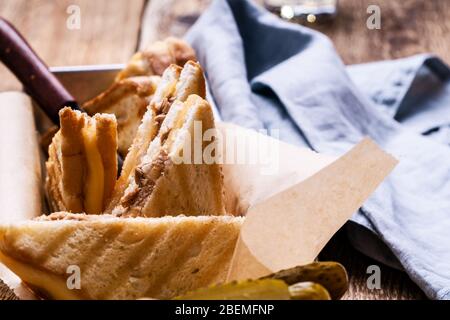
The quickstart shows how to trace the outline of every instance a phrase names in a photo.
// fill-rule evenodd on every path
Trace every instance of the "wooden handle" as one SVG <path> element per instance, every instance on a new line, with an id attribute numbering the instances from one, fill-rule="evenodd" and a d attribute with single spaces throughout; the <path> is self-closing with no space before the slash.
<path id="1" fill-rule="evenodd" d="M 58 113 L 61 108 L 65 106 L 69 106 L 75 109 L 79 109 L 78 105 L 73 97 L 50 71 L 46 65 L 37 55 L 21 35 L 9 22 L 0 17 L 0 59 L 15 75 L 20 80 L 28 94 L 35 100 L 54 123 L 59 125 L 59 118 Z"/>

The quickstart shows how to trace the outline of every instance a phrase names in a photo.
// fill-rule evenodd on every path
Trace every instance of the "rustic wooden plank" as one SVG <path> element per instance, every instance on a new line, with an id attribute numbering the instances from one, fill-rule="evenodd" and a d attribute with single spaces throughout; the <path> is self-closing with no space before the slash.
<path id="1" fill-rule="evenodd" d="M 320 254 L 320 260 L 327 261 L 337 261 L 343 264 L 346 268 L 349 274 L 350 286 L 348 292 L 344 295 L 343 299 L 372 299 L 376 300 L 389 299 L 407 300 L 414 299 L 424 299 L 426 297 L 417 285 L 408 277 L 406 273 L 393 269 L 365 256 L 353 248 L 349 242 L 345 233 L 341 231 L 337 233 Z M 379 266 L 381 278 L 380 289 L 369 289 L 367 285 L 367 279 L 371 275 L 367 273 L 367 268 L 372 265 Z"/>
<path id="2" fill-rule="evenodd" d="M 49 66 L 118 63 L 125 62 L 135 50 L 140 26 L 141 15 L 145 0 L 98 0 L 94 1 L 88 0 L 69 0 L 53 1 L 31 0 L 11 0 L 0 2 L 0 15 L 12 22 L 30 43 L 35 50 Z M 77 5 L 80 9 L 81 22 L 80 29 L 67 29 L 66 23 L 69 15 L 66 11 L 70 5 Z M 5 66 L 0 67 L 0 90 L 14 89 L 21 88 L 11 74 L 5 70 Z"/>
<path id="3" fill-rule="evenodd" d="M 398 58 L 420 53 L 431 52 L 443 58 L 446 62 L 450 64 L 450 43 L 449 39 L 450 27 L 450 1 L 446 0 L 421 1 L 415 0 L 392 1 L 386 0 L 362 0 L 358 1 L 346 0 L 339 0 L 339 12 L 336 20 L 333 24 L 317 27 L 317 29 L 327 34 L 333 41 L 344 62 L 350 64 L 386 59 Z M 381 10 L 381 30 L 369 30 L 366 26 L 366 21 L 369 15 L 366 11 L 369 5 L 378 5 Z"/>
<path id="4" fill-rule="evenodd" d="M 450 32 L 450 1 L 446 0 L 421 1 L 415 0 L 393 1 L 387 0 L 339 0 L 339 13 L 336 20 L 330 24 L 320 26 L 314 25 L 309 25 L 328 35 L 333 41 L 337 50 L 346 64 L 350 64 L 403 57 L 418 53 L 431 52 L 441 57 L 450 65 L 450 41 L 448 41 Z M 182 36 L 211 0 L 187 0 L 183 1 L 169 0 L 152 0 L 145 11 L 142 28 L 141 47 L 155 40 L 171 35 Z M 366 22 L 369 15 L 366 11 L 369 5 L 379 5 L 381 10 L 381 30 L 369 30 L 366 26 Z M 256 0 L 261 4 L 263 0 Z"/>
<path id="5" fill-rule="evenodd" d="M 139 48 L 145 48 L 149 43 L 163 39 L 169 36 L 173 36 L 182 37 L 192 24 L 196 21 L 199 16 L 208 6 L 211 0 L 185 0 L 181 1 L 177 0 L 150 0 L 143 15 Z"/>
<path id="6" fill-rule="evenodd" d="M 18 300 L 18 298 L 12 290 L 1 280 L 0 281 L 0 300 Z"/>

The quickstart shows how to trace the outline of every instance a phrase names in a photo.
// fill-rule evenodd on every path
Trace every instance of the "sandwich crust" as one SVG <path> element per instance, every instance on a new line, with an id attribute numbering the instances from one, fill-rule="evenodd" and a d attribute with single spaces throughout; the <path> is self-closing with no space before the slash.
<path id="1" fill-rule="evenodd" d="M 135 54 L 124 69 L 117 75 L 116 80 L 118 81 L 128 77 L 146 75 L 162 75 L 165 70 L 172 64 L 173 64 L 183 67 L 186 62 L 190 60 L 196 60 L 196 56 L 194 50 L 185 41 L 173 37 L 169 37 L 162 41 L 158 41 L 151 44 L 144 50 Z"/>

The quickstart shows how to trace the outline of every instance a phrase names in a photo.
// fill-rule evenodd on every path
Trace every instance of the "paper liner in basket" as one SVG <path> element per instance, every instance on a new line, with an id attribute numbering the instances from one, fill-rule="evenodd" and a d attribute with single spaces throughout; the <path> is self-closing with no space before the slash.
<path id="1" fill-rule="evenodd" d="M 339 229 L 358 209 L 397 164 L 397 160 L 384 152 L 372 141 L 366 138 L 347 153 L 334 161 L 333 158 L 316 153 L 306 149 L 296 148 L 268 137 L 259 137 L 269 144 L 276 144 L 279 157 L 278 172 L 274 175 L 262 175 L 259 167 L 254 165 L 226 165 L 224 169 L 226 178 L 227 191 L 231 190 L 235 194 L 229 194 L 228 204 L 231 208 L 238 203 L 237 211 L 246 215 L 227 280 L 257 278 L 277 271 L 312 262 L 330 239 Z M 233 126 L 231 139 L 243 140 L 257 133 Z M 222 130 L 228 126 L 220 126 Z"/>

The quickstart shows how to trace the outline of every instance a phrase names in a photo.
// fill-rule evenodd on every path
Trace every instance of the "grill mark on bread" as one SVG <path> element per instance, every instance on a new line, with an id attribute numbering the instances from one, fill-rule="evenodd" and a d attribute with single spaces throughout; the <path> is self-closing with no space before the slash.
<path id="1" fill-rule="evenodd" d="M 165 298 L 161 295 L 161 289 L 166 285 L 167 281 L 172 275 L 173 272 L 177 272 L 179 267 L 187 262 L 192 256 L 189 249 L 191 248 L 193 244 L 200 245 L 204 239 L 208 236 L 211 230 L 215 224 L 211 221 L 202 226 L 195 225 L 199 229 L 196 230 L 193 238 L 176 247 L 179 254 L 175 255 L 175 259 L 169 263 L 173 266 L 177 266 L 177 268 L 171 270 L 167 268 L 163 273 L 158 276 L 157 282 L 152 284 L 148 288 L 145 292 L 145 296 L 161 298 Z M 158 291 L 160 294 L 157 294 Z"/>
<path id="2" fill-rule="evenodd" d="M 144 243 L 134 250 L 136 252 L 134 257 L 128 259 L 128 260 L 125 264 L 127 267 L 121 278 L 123 281 L 117 281 L 115 286 L 109 288 L 110 293 L 104 298 L 108 297 L 109 299 L 116 298 L 120 299 L 123 294 L 130 295 L 129 291 L 122 292 L 122 290 L 129 290 L 122 284 L 127 283 L 132 275 L 136 276 L 134 269 L 139 266 L 141 271 L 145 273 L 142 277 L 147 277 L 150 284 L 154 276 L 148 272 L 149 269 L 158 270 L 162 267 L 155 266 L 155 257 L 161 259 L 160 252 L 168 251 L 166 247 L 174 242 L 172 238 L 176 232 L 180 225 L 170 226 L 165 225 L 161 227 L 162 232 L 158 234 L 156 244 L 151 247 Z M 136 290 L 132 293 L 137 298 L 141 296 L 141 291 Z M 169 253 L 173 255 L 173 252 Z M 147 253 L 147 255 L 143 254 Z"/>
<path id="3" fill-rule="evenodd" d="M 112 282 L 106 287 L 100 295 L 100 299 L 110 299 L 116 296 L 116 289 L 120 287 L 124 287 L 129 280 L 130 276 L 135 268 L 141 266 L 143 260 L 147 259 L 149 252 L 157 250 L 161 243 L 165 243 L 165 239 L 170 235 L 171 231 L 170 227 L 165 226 L 159 228 L 161 229 L 150 237 L 144 238 L 141 244 L 131 250 L 133 251 L 128 252 L 128 258 L 126 262 L 115 270 L 118 275 L 116 281 Z"/>
<path id="4" fill-rule="evenodd" d="M 68 233 L 66 228 L 60 230 L 59 234 L 51 241 L 49 241 L 39 256 L 35 259 L 36 263 L 41 265 L 45 265 L 47 261 L 51 258 L 51 254 L 48 254 L 48 252 L 52 253 L 56 251 L 62 246 L 64 245 L 66 240 L 72 235 L 74 228 L 73 226 L 67 226 L 67 228 L 71 230 Z"/>
<path id="5" fill-rule="evenodd" d="M 115 242 L 118 237 L 125 231 L 123 225 L 118 225 L 113 229 L 107 229 L 105 233 L 96 241 L 92 244 L 89 248 L 90 255 L 82 255 L 81 260 L 77 263 L 80 268 L 83 280 L 83 274 L 87 269 L 88 271 L 91 266 L 95 265 L 102 255 L 102 253 L 106 252 L 106 248 L 111 244 Z"/>
<path id="6" fill-rule="evenodd" d="M 219 240 L 223 243 L 222 250 L 218 251 L 216 255 L 208 255 L 208 263 L 202 266 L 198 272 L 198 277 L 201 278 L 209 279 L 208 283 L 205 283 L 205 286 L 225 281 L 226 273 L 218 272 L 218 265 L 222 269 L 228 271 L 234 251 L 238 236 L 234 239 L 230 239 L 224 236 L 224 231 L 217 226 L 213 231 L 220 232 L 219 235 L 215 235 L 209 239 L 211 243 L 205 242 L 207 243 L 202 244 L 207 247 L 214 242 Z M 193 288 L 189 289 L 192 290 Z"/>
<path id="7" fill-rule="evenodd" d="M 108 265 L 103 260 L 105 256 L 108 252 L 108 248 L 115 243 L 118 236 L 122 233 L 123 229 L 121 225 L 114 225 L 113 229 L 99 234 L 98 233 L 93 237 L 95 238 L 91 245 L 86 250 L 90 255 L 83 254 L 78 258 L 82 259 L 76 262 L 81 271 L 81 284 L 83 289 L 83 283 L 88 284 L 84 286 L 90 294 L 90 299 L 97 299 L 96 290 L 98 283 L 105 283 L 105 278 L 109 277 L 109 270 L 105 270 L 100 268 L 101 272 L 99 274 L 97 267 L 103 265 Z M 92 235 L 92 231 L 90 227 L 86 228 L 88 235 Z"/>
<path id="8" fill-rule="evenodd" d="M 212 252 L 208 251 L 207 261 L 203 263 L 205 252 L 200 252 L 200 254 L 194 257 L 180 266 L 177 270 L 178 277 L 174 277 L 168 280 L 165 284 L 166 287 L 171 288 L 176 287 L 178 291 L 182 294 L 200 287 L 204 287 L 223 282 L 226 280 L 227 271 L 229 267 L 238 235 L 234 239 L 230 239 L 225 235 L 233 228 L 231 225 L 225 230 L 218 225 L 215 225 L 205 238 L 201 244 L 202 247 L 216 249 Z M 193 280 L 189 284 L 181 288 L 178 283 L 180 274 L 185 277 L 195 275 Z M 220 250 L 217 246 L 217 243 L 221 243 Z M 227 239 L 229 241 L 223 241 Z"/>

